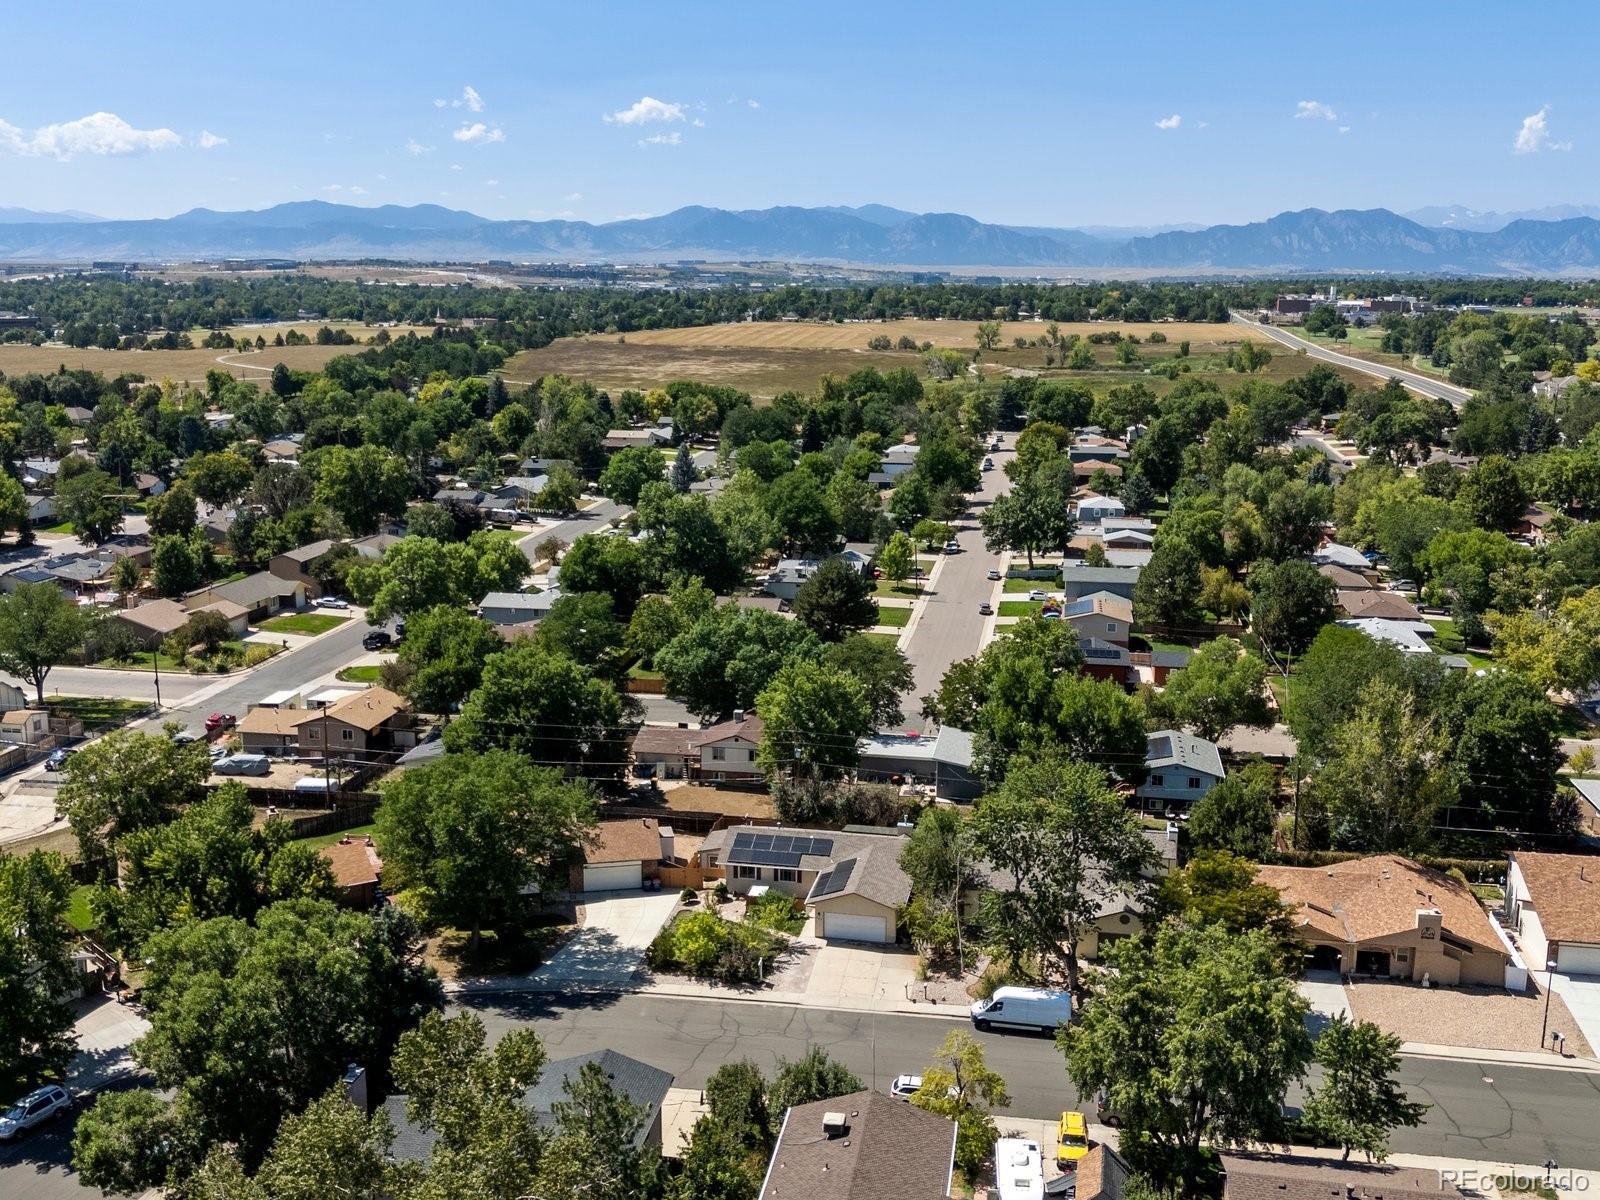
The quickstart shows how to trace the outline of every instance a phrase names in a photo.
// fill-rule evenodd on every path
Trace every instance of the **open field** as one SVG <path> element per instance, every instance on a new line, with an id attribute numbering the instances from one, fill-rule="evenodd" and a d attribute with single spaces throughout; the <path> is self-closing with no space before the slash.
<path id="1" fill-rule="evenodd" d="M 1382 351 L 1381 346 L 1385 331 L 1376 327 L 1349 328 L 1345 339 L 1336 339 L 1324 334 L 1309 334 L 1297 327 L 1287 326 L 1288 331 L 1310 342 L 1354 357 L 1389 366 L 1401 367 L 1441 379 L 1448 379 L 1449 369 L 1436 366 L 1426 357 L 1419 355 L 1403 355 Z"/>
<path id="2" fill-rule="evenodd" d="M 866 349 L 869 339 L 885 335 L 893 342 L 904 336 L 939 347 L 974 349 L 978 321 L 908 319 L 880 322 L 834 323 L 806 322 L 755 322 L 640 331 L 624 334 L 628 344 L 704 347 L 743 347 L 789 349 Z M 1177 342 L 1236 344 L 1244 340 L 1268 341 L 1267 336 L 1244 326 L 1189 322 L 1135 324 L 1111 322 L 1060 323 L 1060 335 L 1085 337 L 1117 331 L 1138 337 L 1142 343 L 1150 333 L 1159 330 L 1174 347 Z M 1002 322 L 1000 346 L 1010 346 L 1014 337 L 1043 338 L 1048 322 Z"/>

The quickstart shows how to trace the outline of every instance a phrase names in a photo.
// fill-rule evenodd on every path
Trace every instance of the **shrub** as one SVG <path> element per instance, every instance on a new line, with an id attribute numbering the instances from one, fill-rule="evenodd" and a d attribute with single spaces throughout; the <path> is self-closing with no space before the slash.
<path id="1" fill-rule="evenodd" d="M 719 980 L 730 983 L 757 982 L 762 976 L 761 960 L 774 958 L 786 943 L 783 938 L 753 926 L 726 921 L 714 912 L 701 911 L 683 914 L 660 932 L 647 950 L 646 960 L 651 969 Z"/>
<path id="2" fill-rule="evenodd" d="M 695 901 L 697 893 L 693 887 L 685 886 L 680 893 L 680 901 L 687 904 Z"/>
<path id="3" fill-rule="evenodd" d="M 793 898 L 780 893 L 770 893 L 747 902 L 745 921 L 759 928 L 786 934 L 798 934 L 804 926 L 805 919 L 803 906 Z"/>

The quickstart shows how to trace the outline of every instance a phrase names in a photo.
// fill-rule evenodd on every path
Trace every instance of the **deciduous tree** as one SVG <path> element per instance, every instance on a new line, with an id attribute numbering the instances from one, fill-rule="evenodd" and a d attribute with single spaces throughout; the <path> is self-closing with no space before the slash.
<path id="1" fill-rule="evenodd" d="M 1346 1161 L 1353 1148 L 1380 1162 L 1387 1158 L 1389 1134 L 1396 1128 L 1419 1126 L 1429 1106 L 1411 1100 L 1395 1078 L 1399 1068 L 1400 1038 L 1367 1021 L 1353 1023 L 1341 1013 L 1317 1037 L 1314 1056 L 1323 1076 L 1306 1100 L 1303 1113 L 1305 1123 L 1327 1141 L 1341 1147 Z"/>
<path id="2" fill-rule="evenodd" d="M 44 683 L 52 669 L 64 659 L 82 647 L 89 626 L 86 614 L 52 582 L 19 583 L 11 594 L 0 598 L 0 666 L 34 686 L 39 707 L 44 705 Z"/>

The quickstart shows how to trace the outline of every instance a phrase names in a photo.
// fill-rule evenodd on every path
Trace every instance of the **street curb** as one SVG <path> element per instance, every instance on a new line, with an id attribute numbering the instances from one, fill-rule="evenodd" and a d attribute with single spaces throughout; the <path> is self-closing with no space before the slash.
<path id="1" fill-rule="evenodd" d="M 1402 1043 L 1399 1053 L 1407 1058 L 1441 1061 L 1467 1062 L 1542 1070 L 1600 1074 L 1600 1060 L 1579 1058 L 1542 1058 L 1531 1052 L 1527 1053 L 1444 1046 L 1419 1043 Z"/>
<path id="2" fill-rule="evenodd" d="M 652 989 L 627 989 L 603 986 L 581 987 L 496 987 L 480 989 L 446 985 L 445 992 L 448 1002 L 461 1003 L 478 997 L 513 996 L 636 996 L 702 1002 L 736 1002 L 835 1013 L 850 1013 L 878 1016 L 891 1016 L 966 1022 L 969 1018 L 965 1012 L 935 1011 L 931 1004 L 926 1011 L 919 1007 L 910 1009 L 861 1006 L 843 1007 L 808 1003 L 800 998 L 788 998 L 781 994 L 753 995 L 732 992 L 708 994 L 693 992 L 682 993 Z"/>

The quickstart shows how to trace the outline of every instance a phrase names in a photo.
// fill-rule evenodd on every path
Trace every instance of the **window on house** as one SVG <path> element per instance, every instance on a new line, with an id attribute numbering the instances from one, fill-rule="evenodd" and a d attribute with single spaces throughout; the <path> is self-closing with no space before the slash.
<path id="1" fill-rule="evenodd" d="M 341 737 L 343 741 L 350 742 L 354 740 L 354 731 L 347 728 L 341 730 Z"/>
<path id="2" fill-rule="evenodd" d="M 309 741 L 316 741 L 321 740 L 321 730 L 319 726 L 312 724 L 306 727 L 306 735 Z"/>
<path id="3" fill-rule="evenodd" d="M 1109 632 L 1115 632 L 1116 626 L 1114 622 L 1108 621 L 1106 623 L 1106 630 Z"/>
<path id="4" fill-rule="evenodd" d="M 1198 790 L 1201 785 L 1200 777 L 1190 776 L 1187 785 L 1190 790 Z"/>
<path id="5" fill-rule="evenodd" d="M 1164 786 L 1164 778 L 1162 774 L 1157 773 L 1150 776 L 1150 784 L 1155 787 L 1160 787 Z"/>
<path id="6" fill-rule="evenodd" d="M 713 761 L 726 761 L 726 748 L 719 746 L 713 746 L 711 749 L 711 756 Z"/>
<path id="7" fill-rule="evenodd" d="M 785 868 L 774 868 L 774 879 L 778 882 L 795 883 L 799 882 L 800 874 L 798 870 Z"/>
<path id="8" fill-rule="evenodd" d="M 743 865 L 736 865 L 734 868 L 734 879 L 747 879 L 752 880 L 759 879 L 760 875 L 759 868 L 753 866 Z"/>

